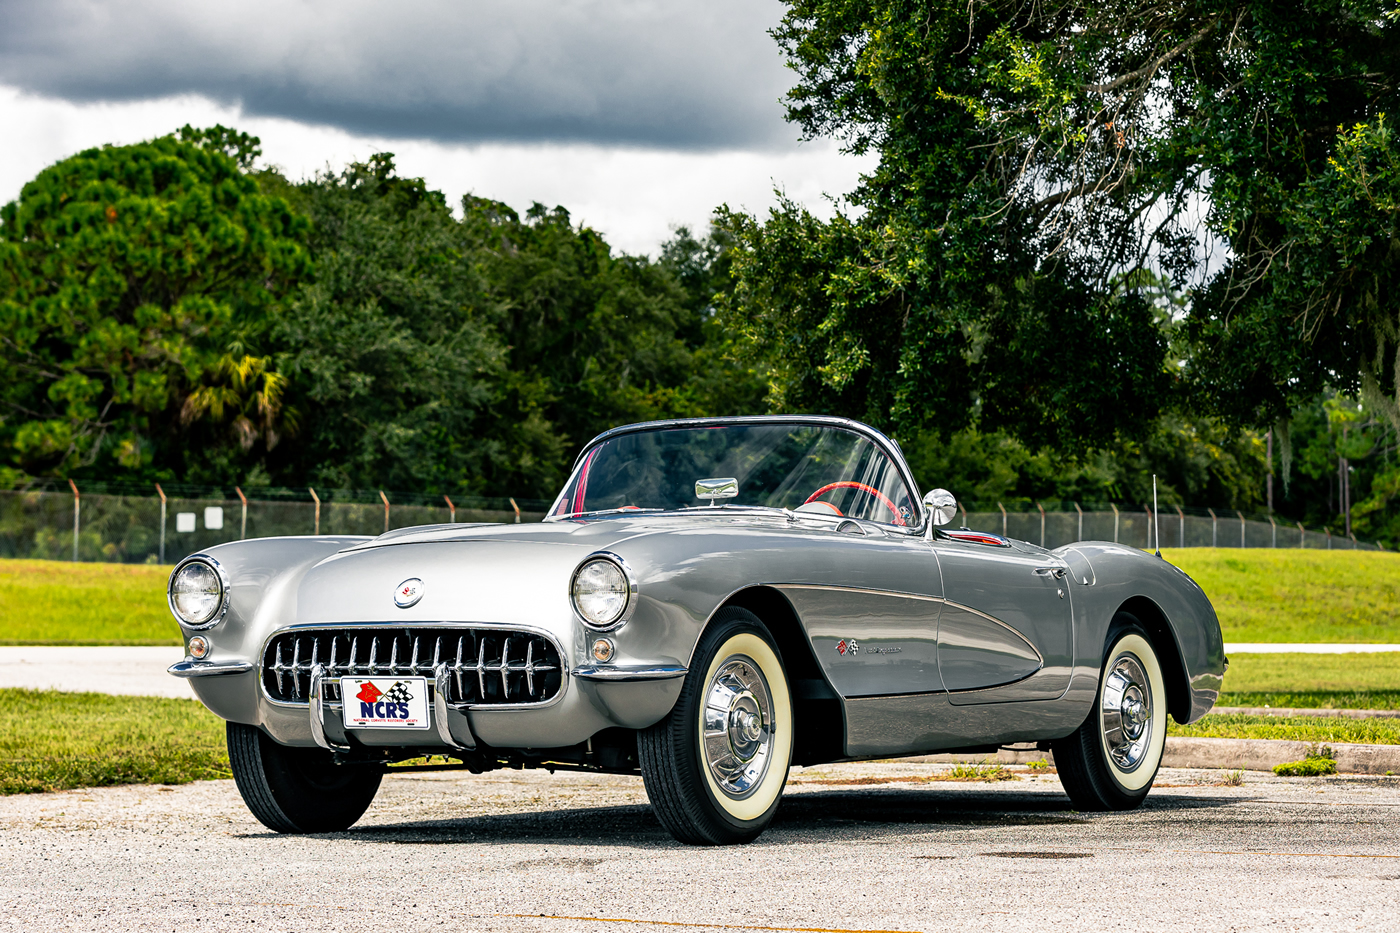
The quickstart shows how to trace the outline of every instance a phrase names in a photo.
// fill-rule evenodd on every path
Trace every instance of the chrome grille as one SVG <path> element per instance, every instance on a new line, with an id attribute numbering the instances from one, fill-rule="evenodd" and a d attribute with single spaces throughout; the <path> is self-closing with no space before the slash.
<path id="1" fill-rule="evenodd" d="M 277 701 L 308 703 L 312 668 L 319 663 L 323 667 L 328 700 L 339 701 L 339 676 L 422 676 L 432 678 L 439 663 L 446 663 L 449 674 L 449 702 L 457 704 L 488 704 L 543 703 L 557 695 L 562 685 L 563 667 L 557 647 L 550 639 L 536 633 L 499 629 L 370 628 L 298 630 L 279 633 L 268 642 L 262 661 L 262 681 L 268 696 Z"/>

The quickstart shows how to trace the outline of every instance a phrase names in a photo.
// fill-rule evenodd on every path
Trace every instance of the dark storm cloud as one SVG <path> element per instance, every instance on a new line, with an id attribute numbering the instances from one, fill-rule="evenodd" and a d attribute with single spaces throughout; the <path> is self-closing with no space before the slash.
<path id="1" fill-rule="evenodd" d="M 336 125 L 355 133 L 456 141 L 585 141 L 676 148 L 753 147 L 794 139 L 777 102 L 790 81 L 775 44 L 766 33 L 782 13 L 777 0 L 625 0 L 249 0 L 219 4 L 164 0 L 0 0 L 0 83 L 74 101 L 116 101 L 195 93 L 242 106 L 247 113 Z"/>

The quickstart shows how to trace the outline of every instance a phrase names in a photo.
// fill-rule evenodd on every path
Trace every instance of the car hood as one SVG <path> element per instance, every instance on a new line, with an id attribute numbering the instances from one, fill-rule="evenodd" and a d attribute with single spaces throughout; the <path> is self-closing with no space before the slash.
<path id="1" fill-rule="evenodd" d="M 630 540 L 651 535 L 731 530 L 744 525 L 776 530 L 792 525 L 785 516 L 724 510 L 724 516 L 672 514 L 524 524 L 455 524 L 406 528 L 348 547 L 310 567 L 298 587 L 296 619 L 299 624 L 389 623 L 413 625 L 447 622 L 551 626 L 545 621 L 571 618 L 567 589 L 573 570 L 588 553 L 617 548 Z M 421 580 L 422 597 L 414 606 L 399 607 L 393 598 L 407 580 Z"/>
<path id="2" fill-rule="evenodd" d="M 595 549 L 608 546 L 639 535 L 695 529 L 712 529 L 737 523 L 760 524 L 777 528 L 790 524 L 784 513 L 767 511 L 722 509 L 696 509 L 691 511 L 630 515 L 611 515 L 599 518 L 520 524 L 483 523 L 417 526 L 394 530 L 346 549 L 351 552 L 406 545 L 492 541 L 516 544 L 563 545 Z"/>

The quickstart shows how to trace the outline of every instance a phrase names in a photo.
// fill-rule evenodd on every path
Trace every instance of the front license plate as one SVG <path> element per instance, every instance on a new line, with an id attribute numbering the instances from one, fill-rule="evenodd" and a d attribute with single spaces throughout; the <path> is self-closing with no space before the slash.
<path id="1" fill-rule="evenodd" d="M 428 729 L 430 725 L 428 709 L 428 680 L 422 677 L 386 678 L 345 677 L 340 679 L 344 726 L 348 729 Z"/>

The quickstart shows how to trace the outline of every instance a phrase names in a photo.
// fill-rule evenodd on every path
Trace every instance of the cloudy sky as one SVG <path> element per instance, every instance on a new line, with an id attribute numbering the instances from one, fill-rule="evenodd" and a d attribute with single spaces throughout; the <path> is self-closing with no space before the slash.
<path id="1" fill-rule="evenodd" d="M 759 211 L 772 202 L 773 187 L 826 215 L 825 194 L 845 193 L 869 164 L 842 155 L 828 142 L 800 143 L 779 102 L 791 78 L 768 31 L 783 13 L 778 0 L 436 0 L 250 0 L 218 5 L 175 0 L 0 0 L 0 201 L 10 200 L 41 167 L 90 145 L 138 141 L 189 124 L 225 123 L 262 137 L 265 159 L 297 178 L 387 149 L 396 153 L 402 173 L 422 176 L 454 201 L 468 191 L 523 207 L 536 200 L 565 206 L 624 250 L 651 253 L 677 223 L 701 226 L 719 202 Z"/>

